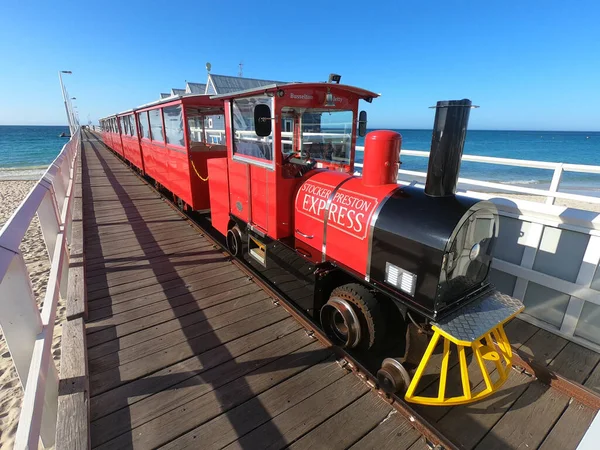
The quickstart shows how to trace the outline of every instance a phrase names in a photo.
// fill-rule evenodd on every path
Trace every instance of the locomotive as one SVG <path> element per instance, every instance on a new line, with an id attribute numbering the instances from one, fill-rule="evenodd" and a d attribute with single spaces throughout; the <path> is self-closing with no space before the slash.
<path id="1" fill-rule="evenodd" d="M 455 194 L 471 104 L 470 100 L 444 101 L 437 104 L 425 189 L 397 184 L 402 135 L 392 131 L 376 131 L 366 134 L 367 112 L 358 112 L 359 100 L 370 102 L 379 94 L 358 88 L 330 82 L 275 84 L 219 96 L 180 96 L 132 111 L 144 167 L 153 159 L 151 145 L 159 147 L 166 169 L 145 174 L 173 193 L 181 208 L 199 211 L 209 225 L 224 236 L 230 253 L 248 263 L 318 324 L 335 344 L 363 354 L 385 354 L 377 375 L 380 386 L 389 393 L 402 392 L 407 401 L 430 405 L 450 405 L 474 402 L 496 391 L 507 380 L 513 353 L 502 325 L 523 310 L 522 302 L 499 293 L 488 281 L 493 249 L 498 232 L 498 214 L 492 203 Z M 189 114 L 201 115 L 203 109 L 224 118 L 223 142 L 197 144 Z M 438 389 L 435 395 L 424 396 L 419 385 L 439 343 L 442 347 Z M 456 351 L 462 388 L 459 395 L 450 395 L 447 386 L 451 351 Z M 152 130 L 145 139 L 143 114 L 162 109 L 162 133 Z M 366 137 L 362 174 L 354 173 L 356 135 Z M 168 163 L 169 140 L 183 149 L 188 160 L 174 165 Z M 483 380 L 476 387 L 470 384 L 468 358 Z M 182 138 L 178 143 L 174 132 L 167 136 L 167 129 L 175 130 L 179 123 Z M 111 133 L 119 123 L 108 117 Z M 135 133 L 130 121 L 129 136 Z M 172 109 L 180 104 L 179 114 Z M 174 125 L 166 125 L 175 116 Z"/>

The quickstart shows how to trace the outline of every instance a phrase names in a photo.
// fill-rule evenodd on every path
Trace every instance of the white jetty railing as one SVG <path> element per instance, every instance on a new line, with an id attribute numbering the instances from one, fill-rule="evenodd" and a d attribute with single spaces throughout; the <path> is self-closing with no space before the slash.
<path id="1" fill-rule="evenodd" d="M 72 210 L 76 165 L 80 147 L 80 131 L 78 130 L 64 146 L 58 156 L 50 165 L 42 177 L 0 231 L 0 324 L 23 388 L 24 394 L 15 444 L 15 449 L 38 448 L 40 437 L 45 448 L 54 445 L 56 428 L 59 378 L 52 356 L 51 346 L 59 296 L 65 300 L 67 294 L 69 259 L 69 243 L 71 238 Z M 19 246 L 36 213 L 38 217 L 51 263 L 48 283 L 41 313 L 35 299 L 27 267 Z"/>
<path id="2" fill-rule="evenodd" d="M 579 209 L 554 205 L 555 199 L 574 200 L 591 204 L 600 204 L 600 197 L 573 194 L 558 191 L 563 172 L 600 174 L 600 166 L 570 164 L 464 155 L 462 161 L 553 170 L 550 188 L 546 190 L 461 178 L 458 184 L 459 193 L 492 201 L 498 208 L 500 216 L 500 232 L 492 267 L 492 280 L 500 290 L 524 301 L 526 309 L 519 317 L 533 324 L 600 353 L 600 213 Z M 425 180 L 427 173 L 408 170 L 399 170 L 399 184 L 419 183 Z M 545 197 L 544 203 L 508 198 L 490 192 L 505 192 L 534 195 Z M 429 151 L 402 150 L 401 155 L 428 158 Z M 486 192 L 476 191 L 477 187 L 485 188 Z"/>

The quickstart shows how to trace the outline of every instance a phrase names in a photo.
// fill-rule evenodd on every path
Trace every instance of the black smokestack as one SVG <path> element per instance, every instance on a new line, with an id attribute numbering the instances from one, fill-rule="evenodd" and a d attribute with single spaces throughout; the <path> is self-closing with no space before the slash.
<path id="1" fill-rule="evenodd" d="M 436 107 L 436 112 L 425 189 L 427 195 L 438 197 L 451 196 L 455 194 L 466 135 L 468 121 L 472 102 L 466 98 L 462 100 L 438 101 Z"/>

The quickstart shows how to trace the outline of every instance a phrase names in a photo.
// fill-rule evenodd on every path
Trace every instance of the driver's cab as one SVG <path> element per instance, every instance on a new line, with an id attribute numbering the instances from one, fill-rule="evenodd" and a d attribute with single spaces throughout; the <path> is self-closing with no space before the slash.
<path id="1" fill-rule="evenodd" d="M 209 170 L 209 178 L 212 182 L 211 167 L 215 177 L 215 189 L 211 184 L 211 207 L 214 226 L 225 234 L 232 223 L 224 214 L 226 202 L 229 216 L 248 225 L 254 232 L 275 239 L 281 239 L 294 235 L 293 212 L 296 190 L 304 177 L 313 170 L 331 170 L 353 174 L 357 131 L 364 135 L 366 131 L 366 112 L 358 113 L 359 99 L 370 101 L 379 95 L 359 88 L 331 83 L 292 83 L 288 84 L 265 86 L 251 90 L 219 96 L 224 102 L 228 154 L 226 174 L 219 160 L 213 161 Z M 224 186 L 229 198 L 216 199 L 214 194 L 225 197 Z"/>

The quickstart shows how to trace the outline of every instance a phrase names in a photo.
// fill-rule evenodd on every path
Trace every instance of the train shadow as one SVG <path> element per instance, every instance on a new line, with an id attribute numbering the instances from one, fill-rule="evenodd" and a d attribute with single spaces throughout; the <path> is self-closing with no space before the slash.
<path id="1" fill-rule="evenodd" d="M 244 375 L 270 373 L 280 356 L 237 363 L 227 347 L 227 333 L 212 329 L 212 317 L 207 317 L 202 306 L 202 289 L 195 290 L 181 274 L 182 267 L 204 264 L 225 266 L 229 258 L 214 250 L 206 252 L 210 257 L 199 260 L 196 251 L 185 256 L 190 260 L 177 262 L 160 248 L 160 238 L 145 221 L 139 205 L 122 184 L 127 169 L 115 160 L 108 162 L 113 156 L 93 142 L 85 142 L 85 149 L 82 153 L 84 167 L 83 190 L 86 203 L 93 206 L 99 189 L 93 184 L 99 177 L 104 192 L 102 198 L 116 195 L 123 212 L 122 222 L 130 225 L 132 233 L 130 239 L 139 243 L 143 253 L 132 260 L 148 263 L 127 267 L 131 270 L 151 270 L 145 275 L 157 288 L 155 292 L 131 299 L 137 306 L 129 310 L 123 308 L 110 297 L 121 289 L 111 290 L 111 275 L 127 268 L 94 272 L 96 293 L 89 301 L 91 317 L 88 322 L 88 350 L 92 357 L 89 361 L 92 417 L 91 430 L 92 445 L 108 448 L 163 445 L 211 419 L 193 419 L 200 411 L 181 415 L 193 395 L 180 397 L 187 388 L 210 385 L 196 391 L 201 396 L 210 393 L 223 410 L 214 413 L 225 415 L 238 437 L 248 433 L 245 417 L 229 413 L 237 404 L 231 397 L 231 383 L 235 381 L 235 397 L 252 401 L 253 413 L 263 418 L 264 431 L 278 440 L 284 439 L 275 425 L 270 422 L 270 413 L 262 405 Z M 135 323 L 149 320 L 152 303 L 166 306 L 161 312 L 168 311 L 171 319 L 156 323 L 156 328 L 171 324 L 182 341 L 174 345 L 178 350 L 169 356 L 171 350 L 158 342 L 168 335 L 134 343 L 136 335 L 143 336 L 147 327 Z M 94 222 L 94 209 L 86 209 L 85 251 L 100 258 L 110 259 L 103 248 L 110 238 L 99 234 L 100 227 Z M 136 416 L 131 415 L 130 406 L 142 398 L 146 399 L 171 389 L 178 402 L 163 402 L 162 409 L 153 411 L 154 415 L 136 410 Z M 306 364 L 307 358 L 319 362 L 331 354 L 322 349 L 305 353 L 299 352 L 278 366 L 279 370 Z M 240 376 L 228 384 L 221 383 L 224 374 L 205 372 L 205 368 L 218 367 L 219 361 Z M 231 289 L 227 271 L 212 288 L 216 295 Z M 136 274 L 131 280 L 122 279 L 118 286 L 123 286 L 122 293 L 129 292 L 141 278 Z M 286 321 L 282 318 L 263 328 L 279 326 L 286 336 L 298 328 L 281 326 Z M 240 295 L 235 302 L 249 301 L 248 296 Z M 154 302 L 146 304 L 142 301 L 153 295 Z M 98 172 L 90 177 L 90 165 Z M 187 366 L 198 369 L 190 371 L 181 370 Z M 122 340 L 127 340 L 129 347 L 122 347 Z M 110 404 L 109 413 L 101 406 Z M 97 328 L 94 322 L 105 323 Z M 181 421 L 190 423 L 182 428 Z M 243 331 L 236 336 L 243 339 Z M 103 351 L 94 354 L 100 346 Z M 95 302 L 103 305 L 96 309 Z"/>

